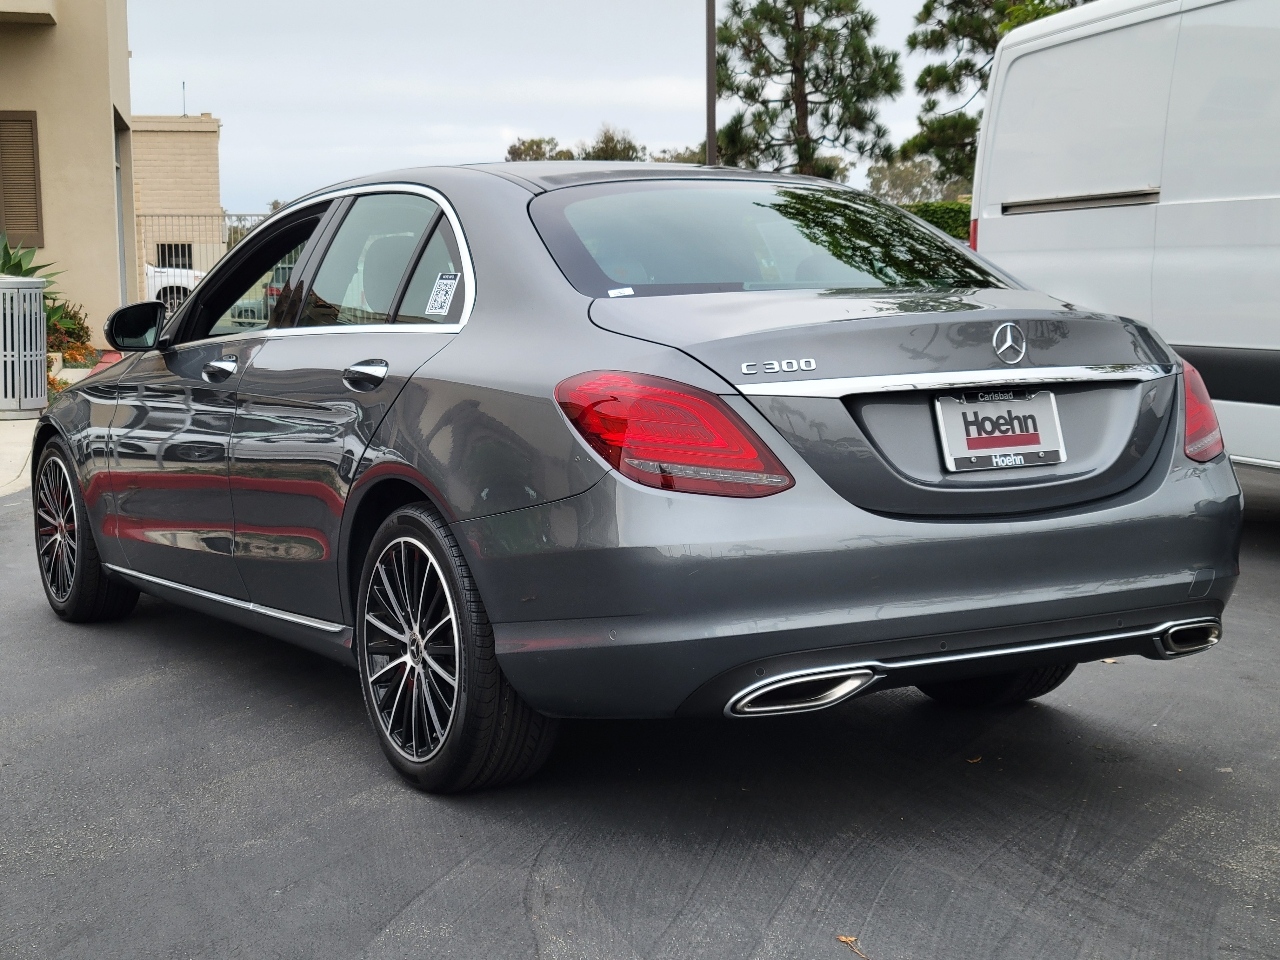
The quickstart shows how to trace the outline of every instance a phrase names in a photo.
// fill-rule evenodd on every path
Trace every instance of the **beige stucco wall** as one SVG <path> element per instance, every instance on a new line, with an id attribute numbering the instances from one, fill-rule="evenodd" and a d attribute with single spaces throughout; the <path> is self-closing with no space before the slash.
<path id="1" fill-rule="evenodd" d="M 0 110 L 36 110 L 45 245 L 38 259 L 52 262 L 65 273 L 56 282 L 68 299 L 83 304 L 101 346 L 100 328 L 107 315 L 125 299 L 136 298 L 136 269 L 133 235 L 133 183 L 128 162 L 130 131 L 126 0 L 62 0 L 56 6 L 56 25 L 0 21 Z M 118 123 L 122 158 L 123 211 L 117 211 L 115 154 Z M 119 232 L 123 219 L 126 292 L 122 298 Z"/>
<path id="2" fill-rule="evenodd" d="M 137 215 L 137 253 L 139 289 L 146 289 L 145 264 L 157 265 L 157 247 L 161 244 L 191 244 L 192 264 L 198 275 L 207 271 L 226 253 L 218 160 L 220 121 L 206 113 L 198 116 L 134 116 L 133 125 L 134 204 Z"/>
<path id="3" fill-rule="evenodd" d="M 183 214 L 222 216 L 218 158 L 220 121 L 206 113 L 199 116 L 135 116 L 132 123 L 133 137 L 135 208 L 138 216 Z"/>

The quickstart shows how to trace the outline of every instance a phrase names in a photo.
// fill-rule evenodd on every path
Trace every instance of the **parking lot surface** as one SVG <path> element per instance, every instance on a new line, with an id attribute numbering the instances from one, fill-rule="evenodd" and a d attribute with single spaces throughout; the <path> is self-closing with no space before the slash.
<path id="1" fill-rule="evenodd" d="M 912 690 L 875 694 L 823 713 L 764 721 L 567 723 L 553 760 L 532 783 L 497 792 L 440 799 L 414 792 L 397 780 L 368 728 L 354 672 L 262 636 L 145 598 L 128 621 L 94 628 L 63 624 L 49 611 L 38 583 L 26 495 L 0 498 L 0 958 L 233 957 L 850 958 L 933 960 L 1068 958 L 1277 958 L 1280 946 L 1280 525 L 1247 528 L 1243 575 L 1218 649 L 1169 665 L 1135 658 L 1083 665 L 1065 685 L 1036 704 L 1003 713 L 948 713 Z"/>

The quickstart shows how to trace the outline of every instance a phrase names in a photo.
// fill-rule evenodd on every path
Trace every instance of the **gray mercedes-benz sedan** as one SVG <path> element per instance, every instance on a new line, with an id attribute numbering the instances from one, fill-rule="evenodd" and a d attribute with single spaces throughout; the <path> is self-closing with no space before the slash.
<path id="1" fill-rule="evenodd" d="M 1203 382 L 1149 327 L 1034 293 L 931 226 L 859 192 L 809 178 L 670 165 L 529 163 L 411 170 L 357 180 L 309 195 L 276 212 L 236 246 L 171 317 L 160 303 L 133 304 L 111 315 L 105 336 L 126 358 L 60 395 L 38 425 L 32 458 L 38 559 L 49 601 L 57 615 L 79 623 L 126 616 L 142 591 L 291 641 L 357 666 L 372 726 L 394 768 L 422 789 L 456 792 L 529 776 L 550 751 L 558 718 L 720 715 L 736 721 L 828 707 L 859 694 L 912 684 L 944 705 L 1006 708 L 1053 690 L 1079 662 L 1132 653 L 1163 661 L 1211 648 L 1236 579 L 1242 501 Z M 288 278 L 266 317 L 245 319 L 235 305 Z"/>

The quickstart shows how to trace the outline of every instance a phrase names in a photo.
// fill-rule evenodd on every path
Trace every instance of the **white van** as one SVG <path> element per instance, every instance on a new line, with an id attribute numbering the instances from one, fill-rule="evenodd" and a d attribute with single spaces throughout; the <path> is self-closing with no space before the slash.
<path id="1" fill-rule="evenodd" d="M 1204 376 L 1252 509 L 1280 509 L 1280 0 L 1096 0 L 1011 32 L 997 49 L 979 143 L 971 231 L 975 249 L 1029 284 L 1080 306 L 1148 321 Z"/>

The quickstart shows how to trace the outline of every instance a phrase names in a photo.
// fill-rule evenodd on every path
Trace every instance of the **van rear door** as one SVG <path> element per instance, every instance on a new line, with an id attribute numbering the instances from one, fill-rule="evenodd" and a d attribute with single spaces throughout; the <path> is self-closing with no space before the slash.
<path id="1" fill-rule="evenodd" d="M 1151 319 L 1151 273 L 1156 204 L 1160 195 L 1165 118 L 1178 35 L 1178 3 L 1173 0 L 1125 16 L 1087 24 L 1066 33 L 1058 32 L 1004 48 L 984 135 L 977 208 L 979 251 L 1026 283 L 1071 303 L 1143 320 Z"/>

